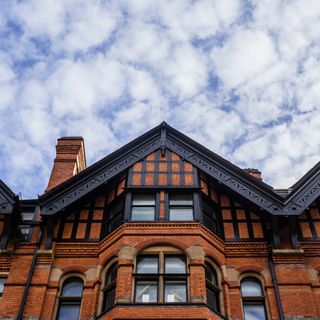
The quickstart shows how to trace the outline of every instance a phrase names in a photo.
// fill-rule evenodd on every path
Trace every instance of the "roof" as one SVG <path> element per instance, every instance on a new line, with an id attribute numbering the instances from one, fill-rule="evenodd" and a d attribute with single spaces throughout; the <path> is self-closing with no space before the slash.
<path id="1" fill-rule="evenodd" d="M 8 186 L 1 180 L 0 181 L 0 213 L 3 214 L 12 214 L 13 210 L 18 198 Z"/>
<path id="2" fill-rule="evenodd" d="M 50 215 L 55 214 L 107 182 L 126 169 L 152 152 L 161 148 L 167 148 L 182 157 L 229 189 L 241 195 L 255 205 L 273 215 L 298 215 L 311 204 L 320 194 L 320 162 L 313 168 L 292 187 L 279 193 L 270 186 L 250 175 L 246 172 L 220 156 L 163 122 L 159 125 L 102 159 L 68 180 L 39 197 L 42 215 Z"/>

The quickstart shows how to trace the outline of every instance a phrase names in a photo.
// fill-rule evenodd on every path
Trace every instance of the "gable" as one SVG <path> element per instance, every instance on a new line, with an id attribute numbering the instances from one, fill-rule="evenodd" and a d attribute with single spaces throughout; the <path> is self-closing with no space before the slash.
<path id="1" fill-rule="evenodd" d="M 181 187 L 186 186 L 197 186 L 197 172 L 193 165 L 185 160 L 177 154 L 167 149 L 164 152 L 159 149 L 158 150 L 150 154 L 141 160 L 137 162 L 129 169 L 128 186 L 177 186 Z"/>
<path id="2" fill-rule="evenodd" d="M 251 176 L 242 170 L 166 124 L 162 124 L 146 133 L 98 162 L 39 198 L 43 215 L 52 215 L 67 207 L 105 183 L 158 149 L 163 153 L 168 150 L 176 154 L 183 160 L 204 172 L 232 191 L 239 194 L 260 208 L 274 215 L 295 215 L 299 214 L 320 195 L 320 173 L 318 169 L 308 176 L 307 180 L 296 188 L 285 199 L 276 193 L 271 187 Z"/>

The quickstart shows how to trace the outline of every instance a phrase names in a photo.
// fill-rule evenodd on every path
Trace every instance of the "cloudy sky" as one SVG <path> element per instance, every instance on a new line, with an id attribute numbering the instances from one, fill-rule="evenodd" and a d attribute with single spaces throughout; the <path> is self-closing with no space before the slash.
<path id="1" fill-rule="evenodd" d="M 278 188 L 290 186 L 319 161 L 320 149 L 320 1 L 314 0 L 303 1 L 253 0 L 190 1 L 184 0 L 117 0 L 113 1 L 85 0 L 0 0 L 0 177 L 17 193 L 21 192 L 23 198 L 35 197 L 45 189 L 55 154 L 56 138 L 68 135 L 81 135 L 85 138 L 87 161 L 91 164 L 164 120 L 240 167 L 254 167 L 260 169 L 266 182 Z"/>

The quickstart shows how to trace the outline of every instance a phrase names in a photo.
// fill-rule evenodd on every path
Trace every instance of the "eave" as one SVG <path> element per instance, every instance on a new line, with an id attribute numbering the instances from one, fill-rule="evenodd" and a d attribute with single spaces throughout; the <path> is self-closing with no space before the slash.
<path id="1" fill-rule="evenodd" d="M 1 180 L 0 181 L 0 214 L 12 214 L 16 205 L 18 201 L 18 198 L 8 186 Z"/>
<path id="2" fill-rule="evenodd" d="M 39 197 L 42 215 L 52 215 L 57 213 L 105 183 L 137 162 L 152 152 L 160 148 L 167 148 L 182 157 L 226 187 L 240 195 L 263 210 L 273 215 L 298 215 L 312 203 L 320 194 L 320 167 L 319 163 L 294 185 L 291 193 L 285 199 L 276 193 L 272 187 L 253 177 L 240 168 L 234 165 L 190 138 L 163 122 L 163 123 L 107 156 L 72 178 Z"/>

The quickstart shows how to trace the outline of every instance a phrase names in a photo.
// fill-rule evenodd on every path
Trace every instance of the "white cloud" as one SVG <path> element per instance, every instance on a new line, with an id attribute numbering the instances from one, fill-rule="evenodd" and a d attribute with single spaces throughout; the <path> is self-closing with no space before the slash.
<path id="1" fill-rule="evenodd" d="M 214 48 L 212 51 L 212 57 L 217 75 L 221 78 L 227 88 L 232 89 L 255 79 L 265 72 L 277 62 L 277 55 L 275 51 L 273 43 L 267 34 L 261 31 L 251 30 L 241 30 L 235 32 L 224 44 L 221 48 Z"/>
<path id="2" fill-rule="evenodd" d="M 190 1 L 183 0 L 91 1 L 67 0 L 19 1 L 3 1 L 0 16 L 0 130 L 0 175 L 16 192 L 23 191 L 24 195 L 34 196 L 45 188 L 52 164 L 56 139 L 63 135 L 82 135 L 85 139 L 88 159 L 91 163 L 164 120 L 233 162 L 245 167 L 256 167 L 262 170 L 265 181 L 277 187 L 287 187 L 304 174 L 319 159 L 320 143 L 317 133 L 320 127 L 319 104 L 320 50 L 318 44 L 320 40 L 320 3 L 316 0 L 305 1 L 255 0 L 249 3 L 238 0 L 212 1 L 208 0 Z"/>

